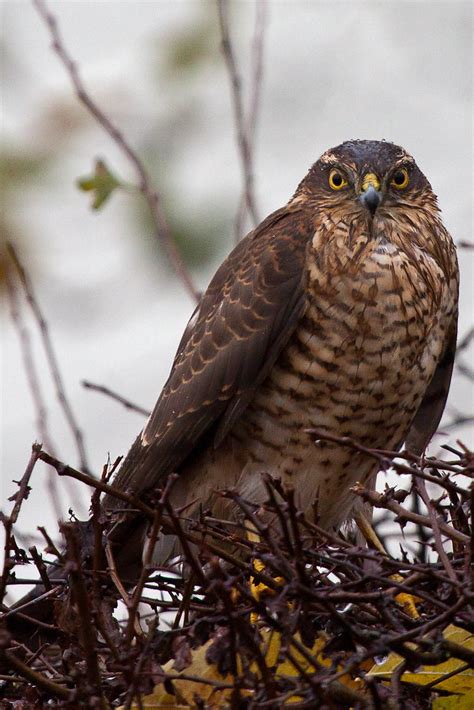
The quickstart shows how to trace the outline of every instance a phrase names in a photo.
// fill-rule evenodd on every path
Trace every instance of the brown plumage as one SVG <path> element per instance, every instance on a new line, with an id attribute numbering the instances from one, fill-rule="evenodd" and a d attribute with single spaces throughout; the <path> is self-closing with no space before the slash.
<path id="1" fill-rule="evenodd" d="M 337 528 L 350 517 L 356 500 L 349 489 L 357 480 L 368 481 L 378 472 L 374 459 L 322 440 L 315 444 L 306 430 L 315 427 L 339 436 L 349 436 L 371 447 L 395 449 L 406 443 L 421 452 L 438 426 L 449 387 L 456 339 L 458 271 L 454 245 L 440 218 L 434 193 L 410 154 L 388 142 L 352 141 L 328 151 L 314 164 L 287 205 L 267 218 L 237 246 L 219 268 L 185 330 L 168 379 L 149 420 L 119 470 L 113 484 L 145 499 L 173 472 L 180 473 L 171 497 L 176 505 L 190 504 L 186 515 L 195 515 L 201 506 L 231 518 L 237 515 L 230 502 L 215 495 L 214 490 L 234 487 L 257 505 L 264 500 L 262 473 L 267 472 L 293 485 L 301 508 L 309 510 L 317 498 L 321 525 Z M 119 513 L 109 538 L 116 543 L 118 562 L 125 573 L 140 561 L 144 527 L 138 517 L 122 511 L 118 500 L 106 496 L 105 508 Z M 161 536 L 155 557 L 161 562 L 178 552 L 173 536 Z"/>

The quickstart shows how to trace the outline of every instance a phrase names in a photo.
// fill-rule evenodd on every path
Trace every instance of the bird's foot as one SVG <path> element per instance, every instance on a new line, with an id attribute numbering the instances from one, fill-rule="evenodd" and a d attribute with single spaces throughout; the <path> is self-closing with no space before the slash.
<path id="1" fill-rule="evenodd" d="M 252 577 L 250 584 L 250 589 L 252 595 L 258 602 L 262 596 L 267 595 L 274 595 L 276 591 L 262 582 L 257 582 L 256 578 Z M 255 559 L 253 563 L 253 567 L 257 573 L 265 571 L 265 566 L 263 562 L 259 559 Z M 278 585 L 282 585 L 284 581 L 282 577 L 275 577 L 275 581 Z"/>
<path id="2" fill-rule="evenodd" d="M 412 618 L 412 619 L 416 619 L 420 617 L 419 613 L 416 606 L 416 602 L 420 601 L 420 598 L 415 595 L 405 592 L 401 592 L 395 596 L 395 601 L 402 607 L 406 614 Z M 404 581 L 404 578 L 400 574 L 394 574 L 389 578 L 398 583 Z"/>
<path id="3" fill-rule="evenodd" d="M 257 602 L 264 596 L 272 596 L 277 593 L 275 589 L 273 589 L 262 582 L 257 582 L 256 578 L 252 577 L 250 581 L 250 591 L 252 595 Z M 265 571 L 265 565 L 261 560 L 255 559 L 253 563 L 254 568 L 257 573 Z M 258 620 L 258 615 L 256 612 L 252 612 L 250 617 L 251 623 L 256 624 Z M 279 585 L 283 585 L 284 581 L 282 577 L 277 577 L 273 580 Z"/>
<path id="4" fill-rule="evenodd" d="M 388 558 L 388 554 L 373 528 L 367 517 L 362 513 L 358 513 L 354 518 L 359 529 L 370 547 L 376 549 Z M 410 617 L 414 619 L 419 618 L 420 615 L 416 607 L 416 603 L 420 598 L 405 592 L 401 592 L 394 597 L 396 601 Z M 396 582 L 403 582 L 403 577 L 398 574 L 394 574 L 389 578 Z"/>

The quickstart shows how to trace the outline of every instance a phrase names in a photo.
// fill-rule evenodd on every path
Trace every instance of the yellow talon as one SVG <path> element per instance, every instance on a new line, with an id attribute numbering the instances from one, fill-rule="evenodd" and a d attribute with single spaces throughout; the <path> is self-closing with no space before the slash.
<path id="1" fill-rule="evenodd" d="M 416 607 L 415 601 L 419 601 L 419 597 L 406 593 L 400 593 L 394 597 L 398 604 L 403 607 L 404 611 L 412 618 L 415 619 L 421 617 Z"/>
<path id="2" fill-rule="evenodd" d="M 411 618 L 415 619 L 421 617 L 416 607 L 416 602 L 421 600 L 420 598 L 414 595 L 405 592 L 401 592 L 395 596 L 395 599 L 398 604 L 403 607 L 404 610 Z M 390 579 L 396 582 L 403 582 L 404 580 L 402 576 L 398 574 L 390 575 Z"/>
<path id="3" fill-rule="evenodd" d="M 250 591 L 253 597 L 258 601 L 265 594 L 274 595 L 275 591 L 262 582 L 256 582 L 253 577 L 250 583 Z M 257 573 L 265 571 L 265 564 L 260 560 L 256 558 L 253 562 L 253 566 Z M 259 535 L 254 531 L 247 531 L 247 537 L 252 542 L 259 542 Z M 256 612 L 251 612 L 251 623 L 255 624 L 259 618 Z M 281 585 L 284 581 L 282 577 L 278 577 L 274 580 Z"/>
<path id="4" fill-rule="evenodd" d="M 253 597 L 258 601 L 259 601 L 262 596 L 266 594 L 271 595 L 275 595 L 275 590 L 267 586 L 266 584 L 256 582 L 253 577 L 250 583 L 250 590 Z M 261 560 L 255 559 L 253 563 L 253 567 L 257 572 L 261 572 L 265 570 L 265 566 Z M 258 616 L 256 612 L 251 612 L 251 623 L 255 624 L 258 620 Z M 276 577 L 275 580 L 278 584 L 283 584 L 283 577 Z"/>
<path id="5" fill-rule="evenodd" d="M 388 556 L 386 551 L 366 516 L 362 513 L 358 513 L 354 517 L 355 522 L 368 544 L 382 553 L 383 555 Z M 421 600 L 417 597 L 405 592 L 401 592 L 395 596 L 396 602 L 400 605 L 409 616 L 414 619 L 419 618 L 419 614 L 415 602 Z M 396 582 L 404 582 L 403 577 L 398 574 L 390 575 L 390 579 Z"/>

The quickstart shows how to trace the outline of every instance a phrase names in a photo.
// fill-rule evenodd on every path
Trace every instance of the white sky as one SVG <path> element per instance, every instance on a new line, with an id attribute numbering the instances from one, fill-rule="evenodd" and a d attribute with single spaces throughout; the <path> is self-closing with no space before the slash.
<path id="1" fill-rule="evenodd" d="M 20 235 L 18 245 L 26 265 L 31 264 L 37 295 L 48 319 L 72 405 L 84 432 L 93 470 L 100 471 L 109 451 L 112 458 L 125 453 L 143 422 L 106 398 L 83 390 L 79 382 L 85 378 L 108 386 L 151 408 L 167 375 L 173 353 L 193 305 L 179 284 L 148 269 L 133 237 L 128 196 L 115 196 L 99 216 L 87 210 L 88 197 L 74 189 L 75 178 L 88 172 L 96 155 L 104 156 L 123 176 L 133 177 L 128 166 L 106 135 L 76 108 L 67 76 L 50 49 L 46 30 L 29 2 L 2 2 L 2 44 L 7 56 L 2 113 L 3 142 L 17 150 L 49 152 L 59 140 L 45 120 L 52 107 L 62 108 L 68 120 L 83 122 L 84 128 L 62 147 L 61 158 L 52 171 L 15 195 L 12 209 Z M 262 109 L 259 123 L 256 180 L 261 216 L 284 204 L 312 162 L 327 148 L 350 138 L 385 138 L 405 146 L 415 157 L 437 192 L 447 226 L 457 241 L 472 239 L 472 72 L 471 68 L 472 20 L 471 2 L 271 2 L 266 42 Z M 79 61 L 83 77 L 92 94 L 109 109 L 132 142 L 138 143 L 151 125 L 173 126 L 174 116 L 196 110 L 195 128 L 186 138 L 173 168 L 173 179 L 190 211 L 228 209 L 228 232 L 222 235 L 222 257 L 231 247 L 233 211 L 238 201 L 240 181 L 227 79 L 219 52 L 216 24 L 215 58 L 195 81 L 160 86 L 150 68 L 152 56 L 159 63 L 173 36 L 200 21 L 203 4 L 210 13 L 214 4 L 191 2 L 63 2 L 49 3 L 57 16 L 69 51 Z M 31 399 L 25 379 L 17 337 L 5 310 L 2 328 L 2 373 L 1 470 L 3 499 L 15 489 L 10 480 L 20 478 L 36 435 Z M 35 348 L 49 408 L 51 430 L 63 460 L 77 464 L 74 446 L 57 405 L 36 335 Z M 40 465 L 33 481 L 34 492 L 24 509 L 31 528 L 46 521 L 53 528 L 53 516 L 44 484 L 47 472 Z M 462 337 L 473 321 L 473 252 L 461 251 L 462 284 L 460 331 Z M 235 2 L 233 15 L 240 60 L 247 66 L 252 25 L 252 3 Z M 450 404 L 472 415 L 474 407 L 467 380 L 455 377 Z M 468 444 L 473 429 L 456 431 Z M 212 271 L 195 275 L 203 287 Z M 70 503 L 70 492 L 63 492 L 64 515 Z"/>

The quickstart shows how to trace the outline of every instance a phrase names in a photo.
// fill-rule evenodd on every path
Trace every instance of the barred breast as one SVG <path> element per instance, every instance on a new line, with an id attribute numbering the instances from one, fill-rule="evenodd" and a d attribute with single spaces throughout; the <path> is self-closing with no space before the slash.
<path id="1" fill-rule="evenodd" d="M 243 472 L 237 484 L 244 495 L 255 502 L 264 499 L 260 475 L 264 470 L 295 486 L 299 505 L 307 511 L 316 503 L 320 524 L 325 527 L 338 526 L 349 517 L 355 499 L 349 488 L 357 481 L 365 481 L 378 470 L 374 459 L 322 440 L 316 442 L 305 430 L 315 428 L 340 436 L 349 436 L 371 448 L 396 448 L 402 443 L 433 374 L 443 346 L 448 319 L 454 307 L 441 269 L 427 254 L 420 252 L 414 261 L 398 246 L 381 234 L 376 238 L 368 233 L 358 235 L 358 244 L 351 244 L 348 234 L 340 227 L 330 248 L 325 249 L 316 235 L 308 260 L 308 307 L 304 318 L 234 432 L 242 454 Z"/>
<path id="2" fill-rule="evenodd" d="M 450 282 L 441 264 L 415 242 L 408 226 L 405 232 L 382 220 L 368 224 L 336 222 L 326 215 L 324 223 L 317 225 L 306 259 L 306 312 L 263 383 L 230 433 L 218 447 L 205 446 L 185 465 L 171 499 L 177 507 L 183 506 L 189 518 L 198 515 L 200 510 L 211 509 L 216 517 L 240 519 L 241 511 L 228 499 L 219 495 L 219 490 L 234 488 L 247 500 L 259 506 L 267 497 L 262 476 L 266 472 L 294 488 L 297 506 L 311 516 L 315 509 L 321 526 L 338 528 L 349 517 L 357 500 L 350 489 L 357 481 L 366 482 L 378 471 L 374 458 L 314 437 L 306 430 L 316 428 L 338 436 L 348 436 L 371 448 L 398 448 L 403 442 L 438 363 L 456 307 L 457 282 L 455 270 Z M 161 537 L 155 554 L 162 560 L 179 553 L 179 543 L 171 536 Z"/>

